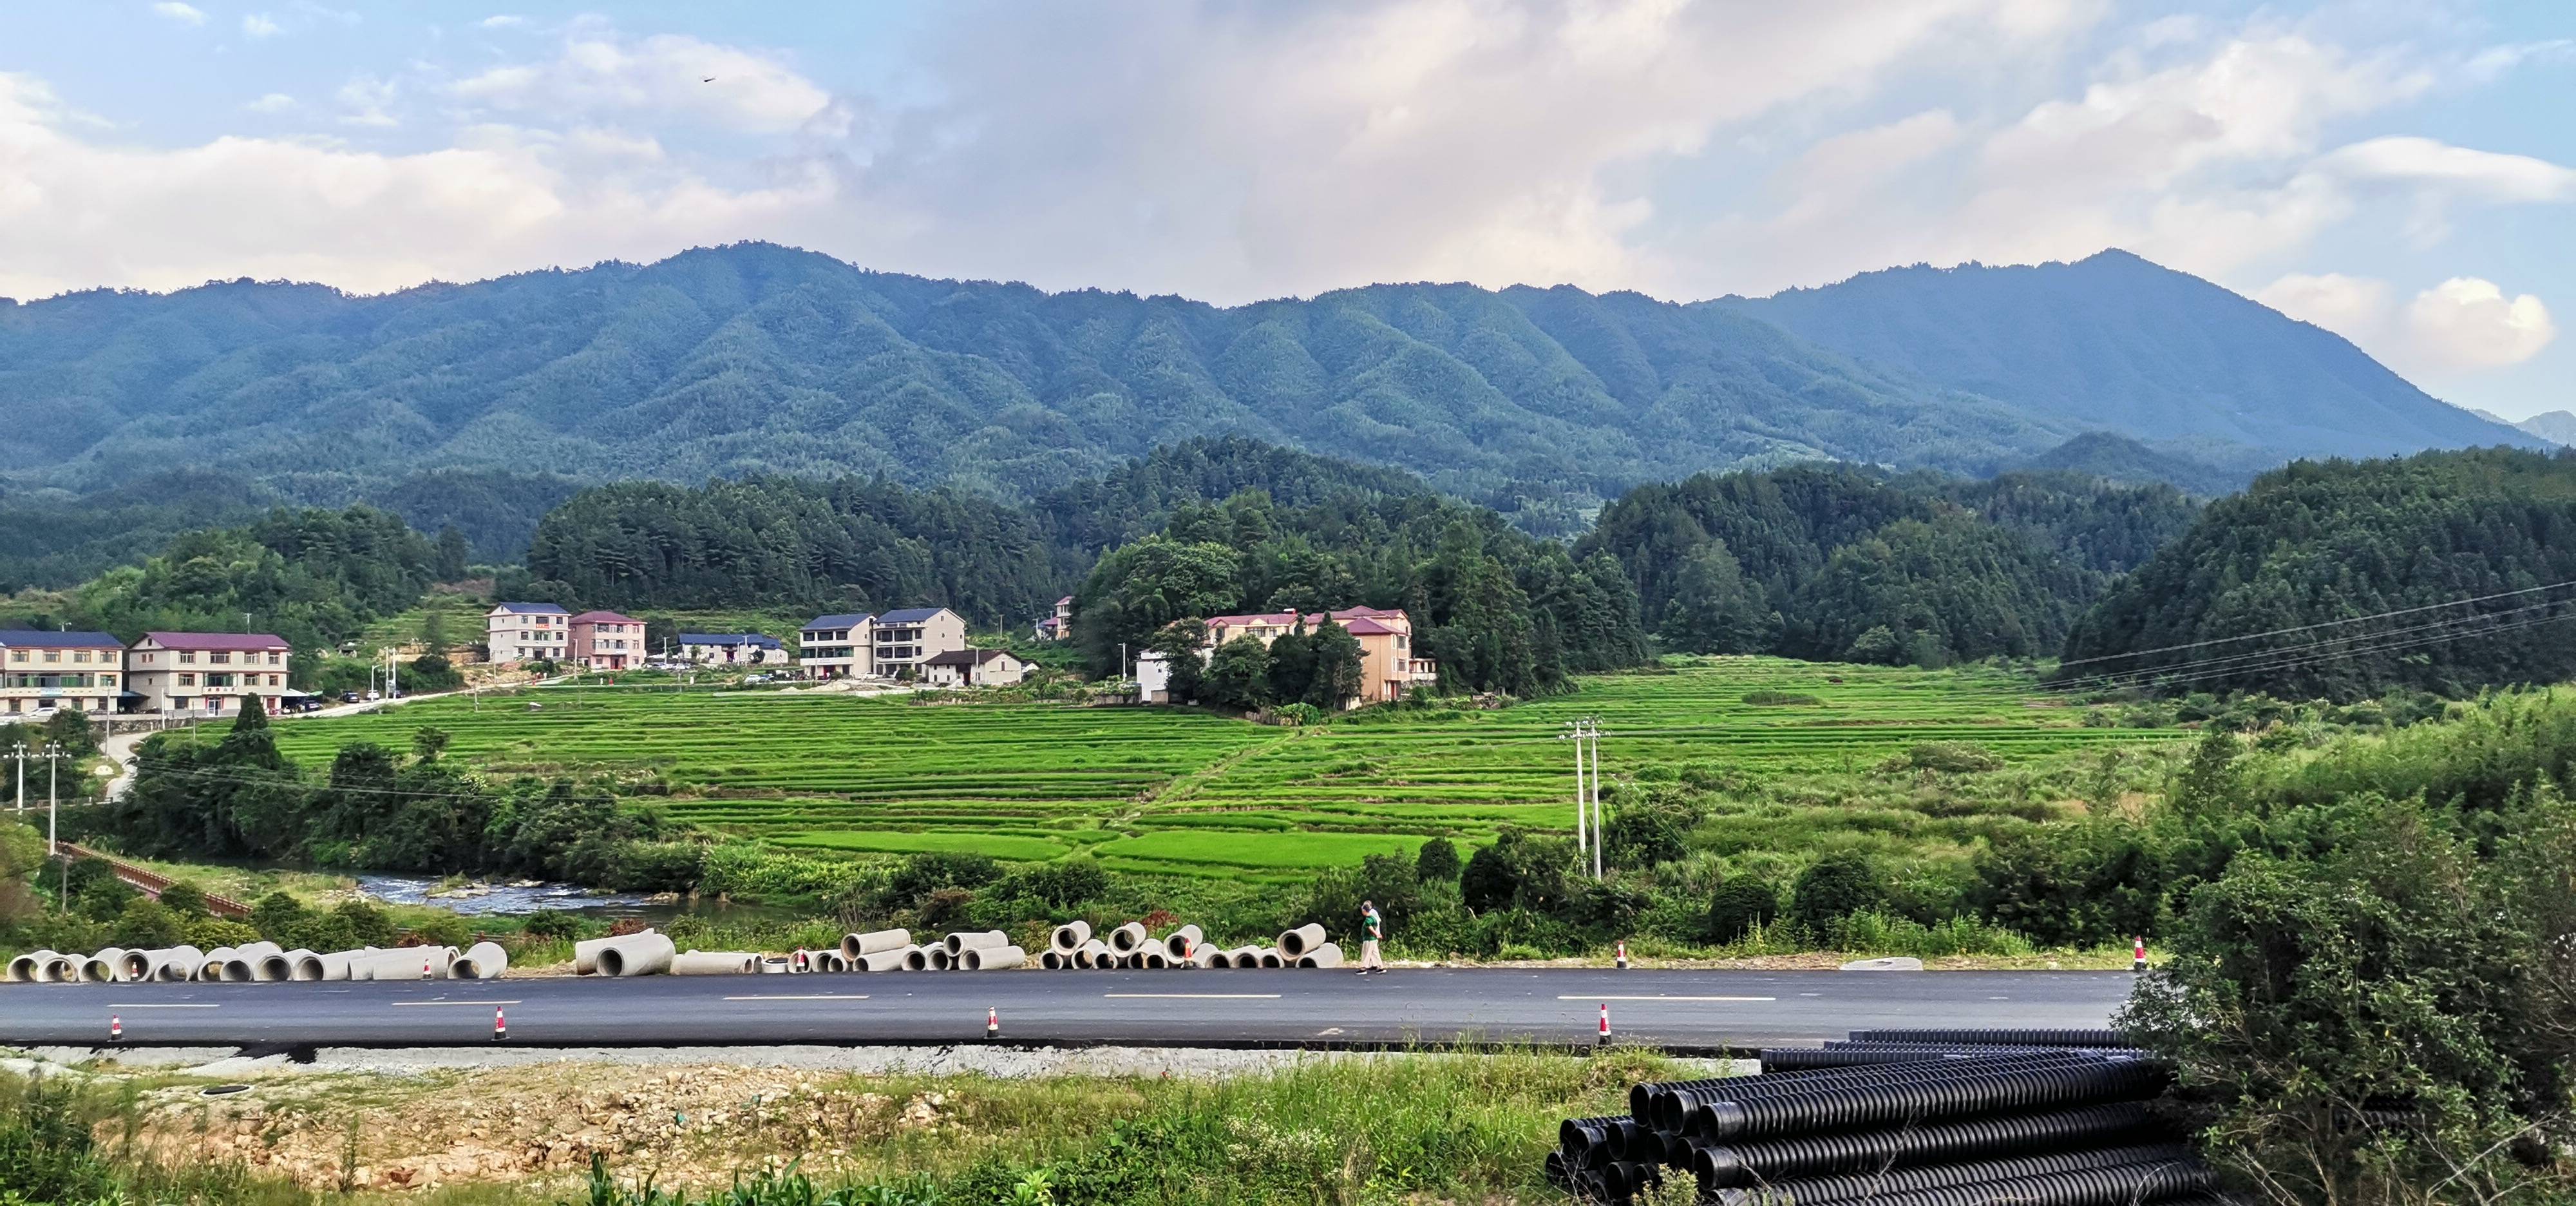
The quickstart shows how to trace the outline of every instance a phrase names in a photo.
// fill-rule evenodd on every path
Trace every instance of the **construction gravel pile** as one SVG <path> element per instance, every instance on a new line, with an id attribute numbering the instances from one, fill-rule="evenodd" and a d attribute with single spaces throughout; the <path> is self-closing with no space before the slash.
<path id="1" fill-rule="evenodd" d="M 1625 1203 L 1682 1170 L 1696 1178 L 1700 1201 L 1718 1206 L 1784 1206 L 1866 1202 L 1876 1206 L 2119 1206 L 2154 1203 L 2218 1206 L 2213 1177 L 2176 1131 L 2148 1108 L 2171 1081 L 2170 1070 L 2105 1030 L 1875 1030 L 1814 1049 L 1764 1050 L 1760 1076 L 1636 1085 L 1626 1116 L 1567 1119 L 1545 1167 L 1549 1181 L 1586 1202 Z"/>

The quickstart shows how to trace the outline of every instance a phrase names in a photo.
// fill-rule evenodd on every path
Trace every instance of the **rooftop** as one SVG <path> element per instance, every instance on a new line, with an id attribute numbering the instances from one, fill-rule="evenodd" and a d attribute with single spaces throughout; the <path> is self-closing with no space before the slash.
<path id="1" fill-rule="evenodd" d="M 962 650 L 946 651 L 924 660 L 923 666 L 971 666 L 1006 656 L 1006 650 L 970 648 Z"/>
<path id="2" fill-rule="evenodd" d="M 877 617 L 879 624 L 910 624 L 923 622 L 947 610 L 943 607 L 902 609 L 888 612 Z"/>
<path id="3" fill-rule="evenodd" d="M 643 621 L 613 611 L 601 610 L 593 610 L 574 615 L 571 622 L 588 624 L 605 623 L 642 624 Z"/>
<path id="4" fill-rule="evenodd" d="M 290 647 L 281 637 L 271 634 L 197 633 L 152 631 L 145 634 L 146 640 L 168 649 L 204 651 L 246 651 L 284 650 Z"/>
<path id="5" fill-rule="evenodd" d="M 0 647 L 35 648 L 124 648 L 123 643 L 113 635 L 101 632 L 25 630 L 0 630 Z"/>
<path id="6" fill-rule="evenodd" d="M 527 602 L 502 602 L 495 605 L 494 611 L 516 614 L 567 614 L 567 608 L 551 603 Z"/>
<path id="7" fill-rule="evenodd" d="M 731 646 L 750 645 L 766 648 L 782 648 L 780 639 L 762 634 L 712 634 L 683 632 L 678 635 L 678 643 L 684 646 L 691 645 Z"/>
<path id="8" fill-rule="evenodd" d="M 800 631 L 853 628 L 861 626 L 875 618 L 872 614 L 849 613 L 818 616 L 806 624 Z"/>

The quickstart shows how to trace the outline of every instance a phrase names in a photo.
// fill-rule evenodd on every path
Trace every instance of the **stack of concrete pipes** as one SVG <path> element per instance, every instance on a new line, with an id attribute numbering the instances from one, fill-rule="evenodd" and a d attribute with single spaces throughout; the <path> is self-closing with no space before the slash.
<path id="1" fill-rule="evenodd" d="M 1051 970 L 1093 970 L 1195 968 L 1236 969 L 1271 968 L 1330 968 L 1342 965 L 1341 948 L 1327 940 L 1323 926 L 1311 924 L 1280 933 L 1274 945 L 1223 949 L 1205 941 L 1200 927 L 1186 924 L 1156 939 L 1141 922 L 1129 922 L 1110 931 L 1105 940 L 1095 937 L 1088 922 L 1077 921 L 1055 928 L 1048 950 L 1041 955 L 1040 965 Z"/>
<path id="2" fill-rule="evenodd" d="M 130 983 L 153 982 L 254 983 L 341 980 L 452 979 L 494 979 L 507 972 L 508 953 L 496 943 L 482 942 L 463 950 L 445 945 L 383 949 L 373 947 L 328 953 L 281 949 L 276 943 L 262 941 L 204 951 L 189 945 L 150 949 L 107 948 L 85 957 L 41 950 L 14 958 L 8 968 L 8 980 L 21 983 Z"/>

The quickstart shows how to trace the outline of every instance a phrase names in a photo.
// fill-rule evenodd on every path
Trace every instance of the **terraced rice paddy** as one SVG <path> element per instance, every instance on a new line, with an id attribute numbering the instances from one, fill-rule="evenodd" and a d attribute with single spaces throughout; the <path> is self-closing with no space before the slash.
<path id="1" fill-rule="evenodd" d="M 362 739 L 407 749 L 412 730 L 430 724 L 452 733 L 451 753 L 495 770 L 602 772 L 667 781 L 673 814 L 701 824 L 819 849 L 889 853 L 970 849 L 1009 859 L 1041 859 L 1087 848 L 1112 867 L 1176 874 L 1287 879 L 1376 852 L 1408 851 L 1432 834 L 1478 843 L 1504 824 L 1570 831 L 1571 747 L 1557 735 L 1575 717 L 1598 718 L 1604 759 L 1614 779 L 1649 767 L 1702 769 L 1763 777 L 1863 770 L 1922 741 L 1970 741 L 2010 763 L 2175 737 L 2172 732 L 2083 727 L 2082 713 L 2002 673 L 1821 665 L 1764 658 L 1714 658 L 1661 673 L 1588 678 L 1579 693 L 1492 711 L 1425 711 L 1353 718 L 1307 729 L 1269 727 L 1183 710 L 1021 704 L 926 704 L 835 696 L 563 689 L 486 700 L 478 713 L 462 700 L 426 701 L 382 714 L 282 724 L 280 745 L 301 762 L 321 764 L 343 743 Z M 1815 705 L 1747 705 L 1745 695 L 1766 690 L 1815 696 Z"/>

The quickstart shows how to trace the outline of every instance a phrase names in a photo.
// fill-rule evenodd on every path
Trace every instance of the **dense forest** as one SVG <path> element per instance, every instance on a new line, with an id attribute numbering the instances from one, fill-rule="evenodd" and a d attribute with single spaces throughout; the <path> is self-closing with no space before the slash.
<path id="1" fill-rule="evenodd" d="M 2054 653 L 2080 610 L 2119 574 L 2142 562 L 2189 523 L 2194 505 L 2170 486 L 2120 486 L 2066 474 L 2009 474 L 1983 482 L 1924 474 L 1896 475 L 1848 466 L 1806 465 L 1767 472 L 1697 476 L 1676 484 L 1640 487 L 1606 508 L 1574 555 L 1612 557 L 1632 578 L 1643 618 L 1667 649 L 1697 652 L 1774 652 L 1800 657 L 1935 665 L 1994 656 L 2043 657 Z"/>
<path id="2" fill-rule="evenodd" d="M 1366 606 L 1404 609 L 1413 621 L 1416 648 L 1439 661 L 1443 688 L 1529 695 L 1559 688 L 1567 674 L 1634 665 L 1649 654 L 1632 586 L 1617 563 L 1603 556 L 1579 563 L 1564 545 L 1519 533 L 1488 509 L 1430 496 L 1344 494 L 1304 507 L 1281 507 L 1265 493 L 1247 492 L 1215 504 L 1183 505 L 1162 530 L 1108 552 L 1075 593 L 1075 633 L 1094 669 L 1106 672 L 1118 665 L 1122 643 L 1131 653 L 1153 646 L 1168 626 L 1222 614 Z"/>
<path id="3" fill-rule="evenodd" d="M 2568 621 L 2576 618 L 2576 455 L 2493 449 L 2429 453 L 2402 459 L 2298 463 L 2259 478 L 2248 492 L 2212 503 L 2192 526 L 2127 578 L 2074 627 L 2060 675 L 2069 685 L 2161 685 L 2188 690 L 2260 689 L 2283 695 L 2353 698 L 2405 686 L 2461 695 L 2494 684 L 2558 682 L 2576 676 L 2576 649 Z"/>

